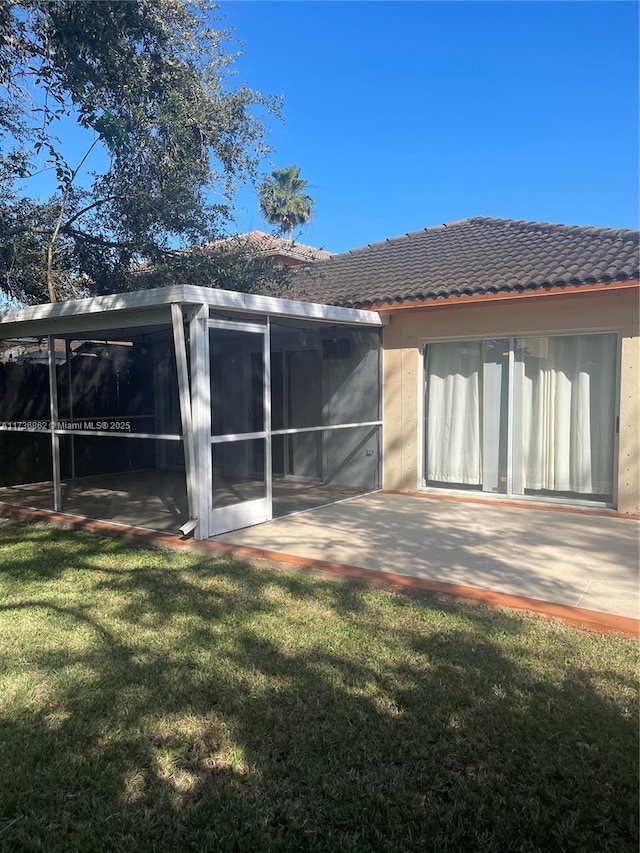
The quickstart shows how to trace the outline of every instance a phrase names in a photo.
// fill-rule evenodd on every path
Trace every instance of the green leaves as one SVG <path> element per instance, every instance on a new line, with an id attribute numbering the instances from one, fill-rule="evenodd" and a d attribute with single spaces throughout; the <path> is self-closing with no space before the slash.
<path id="1" fill-rule="evenodd" d="M 293 232 L 296 226 L 308 222 L 312 214 L 314 206 L 314 198 L 302 191 L 309 185 L 307 180 L 300 178 L 300 168 L 294 165 L 281 169 L 276 169 L 264 181 L 259 190 L 259 199 L 260 209 L 266 221 L 276 226 L 279 233 L 288 235 L 291 242 L 293 238 Z"/>
<path id="2" fill-rule="evenodd" d="M 137 259 L 157 257 L 167 250 L 207 242 L 219 235 L 229 208 L 209 201 L 212 193 L 231 203 L 238 183 L 255 178 L 259 159 L 266 151 L 264 120 L 278 111 L 278 102 L 246 87 L 234 87 L 228 73 L 234 57 L 227 48 L 229 32 L 214 28 L 213 5 L 206 0 L 193 4 L 180 0 L 108 0 L 98 3 L 81 0 L 33 0 L 21 3 L 0 0 L 0 93 L 0 145 L 0 180 L 15 187 L 13 203 L 7 195 L 0 213 L 0 236 L 5 246 L 17 237 L 11 208 L 30 195 L 34 206 L 45 205 L 59 212 L 50 231 L 40 230 L 35 241 L 44 247 L 40 268 L 45 296 L 46 254 L 52 254 L 55 283 L 49 275 L 49 290 L 59 298 L 73 279 L 81 279 L 90 292 L 99 279 L 102 290 L 111 276 L 116 288 L 126 274 L 121 264 Z M 53 176 L 56 190 L 48 202 L 39 197 L 38 184 L 16 184 L 37 173 Z M 19 169 L 7 154 L 20 148 L 24 162 Z M 0 289 L 10 290 L 5 268 L 0 267 Z M 68 123 L 71 119 L 78 128 L 69 145 Z M 34 294 L 10 292 L 11 297 L 34 299 Z"/>

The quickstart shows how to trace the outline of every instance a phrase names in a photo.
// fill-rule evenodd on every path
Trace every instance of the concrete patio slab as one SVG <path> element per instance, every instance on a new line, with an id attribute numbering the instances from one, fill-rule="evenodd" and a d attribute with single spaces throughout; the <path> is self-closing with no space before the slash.
<path id="1" fill-rule="evenodd" d="M 330 563 L 344 564 L 378 572 L 480 589 L 637 619 L 640 614 L 640 527 L 637 521 L 610 516 L 432 499 L 378 492 L 216 537 L 217 543 Z"/>
<path id="2" fill-rule="evenodd" d="M 493 505 L 383 493 L 356 498 L 201 542 L 150 528 L 0 503 L 0 516 L 37 523 L 43 522 L 102 535 L 121 537 L 155 547 L 192 551 L 211 556 L 232 556 L 278 570 L 294 570 L 420 593 L 444 595 L 494 606 L 538 613 L 586 629 L 634 638 L 640 637 L 639 598 L 639 527 L 636 521 L 603 514 L 550 510 L 536 507 Z"/>

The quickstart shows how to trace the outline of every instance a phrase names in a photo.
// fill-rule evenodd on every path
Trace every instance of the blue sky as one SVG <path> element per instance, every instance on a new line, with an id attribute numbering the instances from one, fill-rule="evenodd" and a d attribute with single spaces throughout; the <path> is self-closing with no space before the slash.
<path id="1" fill-rule="evenodd" d="M 623 2 L 349 2 L 236 2 L 220 2 L 220 13 L 244 43 L 244 54 L 237 63 L 238 78 L 264 94 L 284 95 L 283 124 L 272 122 L 269 139 L 275 150 L 263 170 L 297 163 L 311 184 L 316 203 L 314 219 L 297 239 L 338 252 L 432 225 L 477 215 L 613 227 L 638 227 L 638 4 Z M 239 195 L 236 218 L 238 230 L 267 229 L 259 214 L 255 193 L 247 189 Z"/>

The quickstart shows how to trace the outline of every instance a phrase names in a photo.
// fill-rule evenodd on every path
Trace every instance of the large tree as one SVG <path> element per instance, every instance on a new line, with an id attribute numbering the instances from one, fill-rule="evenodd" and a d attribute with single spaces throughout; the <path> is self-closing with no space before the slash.
<path id="1" fill-rule="evenodd" d="M 259 188 L 259 204 L 261 212 L 266 221 L 276 226 L 279 233 L 288 235 L 289 242 L 293 240 L 293 233 L 295 228 L 308 222 L 313 212 L 314 204 L 314 198 L 304 191 L 309 185 L 308 181 L 300 177 L 300 168 L 293 165 L 280 169 L 276 169 L 263 182 Z"/>
<path id="2" fill-rule="evenodd" d="M 256 178 L 259 159 L 266 152 L 264 119 L 278 111 L 278 103 L 242 85 L 232 85 L 229 33 L 216 27 L 210 0 L 127 0 L 96 2 L 81 0 L 0 0 L 0 295 L 21 302 L 37 302 L 141 286 L 139 275 L 130 275 L 144 263 L 161 263 L 165 271 L 173 256 L 184 264 L 184 247 L 203 245 L 218 236 L 227 219 L 237 183 Z"/>

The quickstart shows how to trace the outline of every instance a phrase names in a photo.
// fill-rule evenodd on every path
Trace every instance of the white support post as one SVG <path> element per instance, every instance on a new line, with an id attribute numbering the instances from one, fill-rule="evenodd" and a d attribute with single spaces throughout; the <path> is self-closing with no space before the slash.
<path id="1" fill-rule="evenodd" d="M 509 338 L 509 344 L 508 367 L 508 387 L 507 398 L 508 402 L 507 429 L 507 483 L 506 496 L 511 497 L 515 491 L 514 486 L 514 410 L 515 362 L 515 338 Z M 518 470 L 520 470 L 521 459 L 519 457 L 518 462 Z M 518 489 L 520 489 L 522 484 L 518 482 Z"/>
<path id="2" fill-rule="evenodd" d="M 208 317 L 208 307 L 202 304 L 190 320 L 191 386 L 192 421 L 194 440 L 196 477 L 196 505 L 199 523 L 194 535 L 199 539 L 209 539 L 209 526 L 211 483 L 211 437 L 210 385 L 208 349 L 208 332 L 206 324 Z"/>
<path id="3" fill-rule="evenodd" d="M 48 369 L 49 375 L 51 435 L 54 505 L 54 511 L 58 512 L 62 511 L 62 503 L 59 436 L 55 431 L 57 427 L 58 418 L 57 382 L 55 356 L 55 339 L 51 334 L 48 338 Z"/>
<path id="4" fill-rule="evenodd" d="M 185 535 L 197 527 L 198 519 L 196 498 L 197 494 L 197 474 L 195 464 L 194 439 L 191 412 L 188 369 L 182 309 L 178 303 L 171 303 L 171 309 L 172 323 L 179 392 L 179 397 L 185 461 L 188 510 L 189 517 L 186 523 L 180 528 Z"/>
<path id="5" fill-rule="evenodd" d="M 266 332 L 264 339 L 264 372 L 263 376 L 264 386 L 264 428 L 266 433 L 265 446 L 265 463 L 266 494 L 268 505 L 268 520 L 273 519 L 272 458 L 272 442 L 271 431 L 272 427 L 271 398 L 271 338 L 270 319 L 267 315 Z"/>
<path id="6" fill-rule="evenodd" d="M 69 417 L 71 422 L 73 423 L 74 412 L 73 405 L 72 373 L 71 368 L 71 342 L 67 339 L 65 343 L 65 348 L 67 373 L 69 408 Z M 75 479 L 75 437 L 72 435 L 70 439 L 71 473 L 71 479 Z"/>

